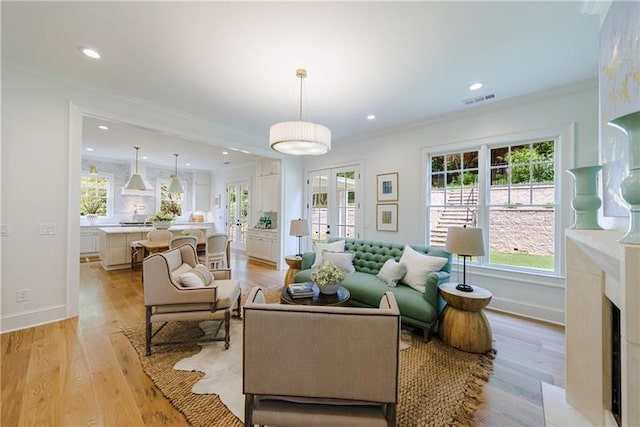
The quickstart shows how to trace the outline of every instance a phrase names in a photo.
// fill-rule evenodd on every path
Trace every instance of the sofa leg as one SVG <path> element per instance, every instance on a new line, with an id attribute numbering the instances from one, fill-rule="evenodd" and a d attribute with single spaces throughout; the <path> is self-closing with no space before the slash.
<path id="1" fill-rule="evenodd" d="M 423 341 L 425 342 L 429 342 L 431 339 L 431 333 L 430 328 L 423 328 Z"/>

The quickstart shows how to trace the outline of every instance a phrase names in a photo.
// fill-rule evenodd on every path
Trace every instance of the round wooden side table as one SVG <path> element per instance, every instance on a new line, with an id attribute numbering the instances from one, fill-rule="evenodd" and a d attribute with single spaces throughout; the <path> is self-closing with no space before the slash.
<path id="1" fill-rule="evenodd" d="M 285 256 L 285 261 L 289 268 L 286 273 L 284 281 L 284 287 L 294 282 L 294 276 L 301 270 L 302 257 L 296 256 L 290 255 L 292 256 Z"/>
<path id="2" fill-rule="evenodd" d="M 447 344 L 463 351 L 475 353 L 486 353 L 492 349 L 492 334 L 490 325 L 482 309 L 488 305 L 492 297 L 491 292 L 478 286 L 473 286 L 473 292 L 464 292 L 456 289 L 456 283 L 446 283 L 439 285 L 439 293 L 447 303 L 440 316 L 439 329 L 440 338 Z"/>

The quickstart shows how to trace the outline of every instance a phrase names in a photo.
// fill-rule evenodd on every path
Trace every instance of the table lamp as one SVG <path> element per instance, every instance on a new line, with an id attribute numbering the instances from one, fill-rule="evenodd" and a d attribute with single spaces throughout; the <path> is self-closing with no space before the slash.
<path id="1" fill-rule="evenodd" d="M 302 237 L 309 235 L 308 224 L 307 220 L 303 219 L 298 219 L 296 220 L 292 220 L 290 226 L 290 236 L 294 236 L 298 237 L 298 252 L 297 256 L 302 256 Z"/>
<path id="2" fill-rule="evenodd" d="M 482 229 L 473 227 L 465 227 L 449 227 L 448 230 L 445 245 L 445 250 L 463 257 L 463 279 L 462 283 L 455 286 L 457 290 L 465 292 L 472 292 L 473 288 L 466 284 L 466 257 L 481 256 L 485 255 Z"/>

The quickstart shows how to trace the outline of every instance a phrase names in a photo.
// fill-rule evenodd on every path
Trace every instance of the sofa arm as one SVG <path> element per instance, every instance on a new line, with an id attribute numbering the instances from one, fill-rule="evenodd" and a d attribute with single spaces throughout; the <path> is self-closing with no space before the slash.
<path id="1" fill-rule="evenodd" d="M 215 279 L 218 280 L 225 280 L 231 279 L 231 271 L 230 267 L 225 269 L 211 269 L 210 271 Z"/>
<path id="2" fill-rule="evenodd" d="M 450 277 L 450 273 L 445 271 L 440 271 L 436 272 L 432 272 L 427 275 L 427 279 L 425 289 L 424 298 L 433 305 L 436 310 L 438 307 L 438 284 L 444 283 L 448 281 Z"/>
<path id="3" fill-rule="evenodd" d="M 315 253 L 313 252 L 306 252 L 302 254 L 301 270 L 305 270 L 311 268 L 315 260 Z"/>

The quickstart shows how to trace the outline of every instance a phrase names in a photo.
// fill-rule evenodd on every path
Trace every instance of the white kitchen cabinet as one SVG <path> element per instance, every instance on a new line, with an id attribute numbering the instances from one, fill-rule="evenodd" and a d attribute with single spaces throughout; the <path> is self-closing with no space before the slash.
<path id="1" fill-rule="evenodd" d="M 98 254 L 99 250 L 99 233 L 96 227 L 82 227 L 80 234 L 80 255 L 86 256 Z"/>
<path id="2" fill-rule="evenodd" d="M 270 159 L 262 158 L 257 163 L 257 176 L 277 175 L 280 171 L 280 160 L 276 159 Z"/>
<path id="3" fill-rule="evenodd" d="M 258 211 L 259 213 L 266 212 L 279 212 L 280 194 L 280 175 L 269 175 L 267 176 L 259 176 L 256 180 L 257 185 L 256 191 L 257 197 Z"/>
<path id="4" fill-rule="evenodd" d="M 140 232 L 114 233 L 106 233 L 100 230 L 100 263 L 105 270 L 109 270 L 125 268 L 129 268 L 131 264 L 131 247 L 130 245 L 132 241 L 142 240 L 146 238 L 146 233 Z"/>
<path id="5" fill-rule="evenodd" d="M 278 248 L 278 237 L 277 230 L 269 230 L 251 229 L 247 231 L 247 256 L 252 259 L 275 264 L 278 262 L 279 253 Z"/>

